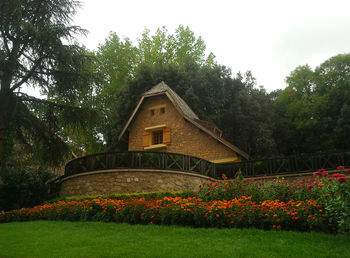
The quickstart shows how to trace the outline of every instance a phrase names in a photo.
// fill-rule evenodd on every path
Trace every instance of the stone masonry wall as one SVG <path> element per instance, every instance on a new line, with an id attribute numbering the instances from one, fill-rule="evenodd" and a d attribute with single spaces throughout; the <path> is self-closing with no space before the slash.
<path id="1" fill-rule="evenodd" d="M 199 191 L 199 185 L 204 182 L 209 182 L 209 178 L 195 174 L 172 171 L 167 171 L 129 170 L 125 171 L 119 170 L 110 170 L 106 171 L 100 171 L 85 173 L 66 178 L 61 182 L 60 197 L 87 195 L 101 195 L 117 193 L 153 192 L 154 191 L 184 191 L 188 190 L 195 191 Z"/>
<path id="2" fill-rule="evenodd" d="M 185 120 L 170 101 L 165 95 L 163 95 L 150 97 L 145 99 L 135 117 L 129 128 L 129 151 L 140 151 L 144 150 L 142 143 L 142 136 L 144 132 L 144 128 L 164 124 L 171 129 L 171 143 L 166 148 L 156 149 L 151 151 L 169 152 L 178 153 L 199 157 L 208 160 L 212 160 L 236 157 L 236 153 L 195 126 Z M 165 113 L 161 114 L 160 109 L 155 109 L 155 113 L 152 117 L 150 110 L 151 107 L 159 106 L 161 105 L 166 105 L 165 109 Z"/>

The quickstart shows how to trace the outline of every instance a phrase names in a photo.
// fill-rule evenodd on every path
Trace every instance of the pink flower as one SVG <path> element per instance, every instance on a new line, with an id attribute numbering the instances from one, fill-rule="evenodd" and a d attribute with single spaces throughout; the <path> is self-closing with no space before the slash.
<path id="1" fill-rule="evenodd" d="M 321 187 L 325 186 L 323 185 L 325 184 L 319 184 L 316 186 Z"/>
<path id="2" fill-rule="evenodd" d="M 319 170 L 318 172 L 314 172 L 313 175 L 316 176 L 321 174 L 321 172 Z"/>
<path id="3" fill-rule="evenodd" d="M 323 171 L 322 174 L 324 176 L 328 176 L 328 172 L 327 171 Z"/>
<path id="4" fill-rule="evenodd" d="M 313 186 L 312 185 L 308 185 L 307 188 L 308 190 L 309 188 L 309 190 L 313 188 Z"/>

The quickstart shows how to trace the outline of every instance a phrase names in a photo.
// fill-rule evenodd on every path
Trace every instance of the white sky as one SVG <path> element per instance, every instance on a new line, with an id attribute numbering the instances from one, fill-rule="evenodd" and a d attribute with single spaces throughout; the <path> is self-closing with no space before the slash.
<path id="1" fill-rule="evenodd" d="M 195 33 L 196 37 L 201 36 L 206 44 L 208 52 L 213 52 L 216 56 L 218 63 L 231 68 L 233 74 L 250 70 L 257 79 L 258 85 L 262 85 L 269 91 L 285 88 L 284 78 L 299 65 L 309 64 L 313 68 L 332 56 L 342 53 L 350 53 L 350 0 L 344 0 L 317 1 L 311 0 L 281 0 L 277 1 L 267 0 L 218 0 L 214 1 L 198 0 L 178 0 L 174 1 L 158 0 L 81 0 L 83 6 L 78 12 L 74 23 L 88 30 L 89 34 L 84 38 L 79 38 L 79 42 L 92 50 L 97 48 L 99 44 L 103 44 L 110 31 L 116 32 L 119 37 L 129 37 L 136 45 L 136 40 L 140 37 L 145 28 L 150 29 L 152 33 L 161 26 L 166 26 L 170 34 L 180 25 L 188 26 Z"/>

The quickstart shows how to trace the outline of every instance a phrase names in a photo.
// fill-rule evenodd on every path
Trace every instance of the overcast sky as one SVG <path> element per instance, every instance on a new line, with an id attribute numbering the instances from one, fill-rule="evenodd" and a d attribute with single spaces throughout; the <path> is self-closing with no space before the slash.
<path id="1" fill-rule="evenodd" d="M 119 37 L 128 37 L 136 44 L 137 40 L 141 35 L 145 28 L 150 29 L 152 33 L 161 26 L 166 26 L 170 34 L 180 25 L 188 26 L 197 35 L 202 37 L 207 47 L 207 51 L 214 53 L 219 64 L 225 65 L 232 69 L 233 74 L 250 70 L 257 79 L 258 85 L 262 85 L 269 91 L 285 88 L 284 78 L 299 65 L 309 64 L 313 68 L 332 56 L 342 53 L 350 53 L 350 0 L 315 1 L 311 0 L 283 0 L 276 1 L 260 0 L 218 0 L 214 1 L 196 0 L 178 0 L 174 1 L 158 0 L 81 0 L 82 6 L 77 15 L 74 23 L 88 30 L 88 37 L 79 38 L 79 42 L 83 44 L 91 50 L 97 49 L 99 44 L 103 44 L 110 31 L 116 32 Z"/>

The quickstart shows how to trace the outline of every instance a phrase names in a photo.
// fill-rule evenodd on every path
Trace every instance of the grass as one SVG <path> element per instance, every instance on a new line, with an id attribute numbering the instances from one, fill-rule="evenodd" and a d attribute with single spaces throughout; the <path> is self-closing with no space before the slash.
<path id="1" fill-rule="evenodd" d="M 350 236 L 338 235 L 329 235 L 322 233 L 307 233 L 280 231 L 265 231 L 253 229 L 213 229 L 181 227 L 177 226 L 135 225 L 95 222 L 71 222 L 49 221 L 38 221 L 34 222 L 20 222 L 0 224 L 0 257 L 350 257 Z"/>

